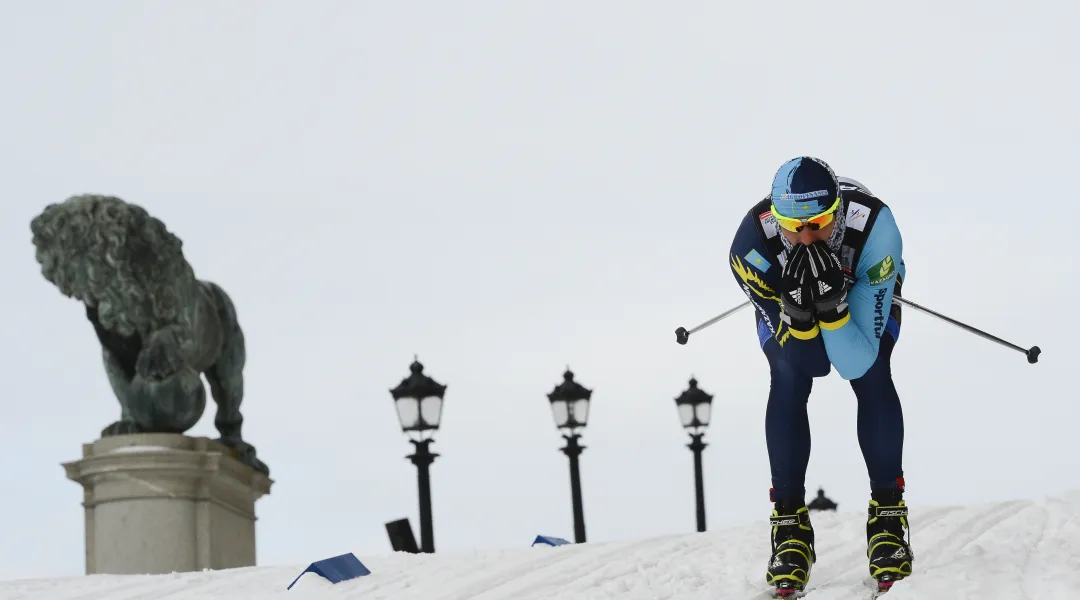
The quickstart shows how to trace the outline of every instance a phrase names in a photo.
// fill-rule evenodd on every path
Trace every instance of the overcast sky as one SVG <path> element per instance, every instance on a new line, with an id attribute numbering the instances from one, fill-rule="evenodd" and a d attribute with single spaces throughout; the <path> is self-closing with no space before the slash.
<path id="1" fill-rule="evenodd" d="M 893 363 L 907 426 L 905 467 L 917 545 L 920 506 L 1038 496 L 1080 486 L 1075 437 L 1079 412 L 1073 303 L 1080 293 L 1070 202 L 1080 146 L 1080 44 L 1073 30 L 1080 8 L 1075 2 L 764 3 L 581 1 L 448 2 L 5 2 L 0 5 L 0 263 L 3 269 L 3 417 L 0 421 L 0 577 L 80 575 L 84 569 L 82 491 L 60 468 L 119 415 L 84 309 L 45 281 L 34 258 L 28 222 L 47 204 L 81 193 L 113 194 L 143 206 L 179 236 L 197 275 L 218 283 L 234 298 L 248 343 L 244 433 L 273 471 L 274 491 L 257 504 L 259 563 L 304 563 L 348 551 L 361 556 L 390 551 L 383 523 L 408 515 L 417 528 L 416 474 L 389 395 L 417 353 L 430 375 L 449 386 L 432 485 L 438 551 L 527 546 L 537 533 L 573 538 L 567 462 L 545 398 L 568 364 L 595 396 L 582 462 L 585 511 L 590 542 L 694 531 L 692 461 L 673 401 L 694 374 L 717 403 L 705 459 L 709 528 L 760 521 L 766 553 L 769 473 L 763 426 L 769 376 L 748 309 L 677 346 L 673 329 L 693 326 L 745 300 L 727 267 L 727 249 L 740 218 L 767 190 L 777 166 L 795 155 L 814 154 L 867 185 L 892 207 L 904 239 L 906 297 L 1017 343 L 1044 349 L 1041 363 L 909 309 Z M 807 486 L 823 486 L 843 510 L 864 511 L 869 487 L 856 436 L 854 395 L 837 374 L 816 383 L 810 404 L 814 443 Z M 215 437 L 212 403 L 191 434 Z"/>

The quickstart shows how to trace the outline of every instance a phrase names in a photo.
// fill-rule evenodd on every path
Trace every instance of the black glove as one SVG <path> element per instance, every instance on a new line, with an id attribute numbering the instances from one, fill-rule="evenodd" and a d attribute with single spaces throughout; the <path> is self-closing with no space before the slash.
<path id="1" fill-rule="evenodd" d="M 785 264 L 782 272 L 780 286 L 782 310 L 780 317 L 799 338 L 811 337 L 815 332 L 816 324 L 813 309 L 812 289 L 810 285 L 812 281 L 809 275 L 809 254 L 808 247 L 798 243 L 787 254 Z"/>
<path id="2" fill-rule="evenodd" d="M 810 295 L 813 308 L 819 322 L 827 329 L 843 326 L 848 316 L 847 283 L 840 260 L 824 241 L 818 241 L 808 247 L 807 258 L 807 280 L 810 285 Z"/>

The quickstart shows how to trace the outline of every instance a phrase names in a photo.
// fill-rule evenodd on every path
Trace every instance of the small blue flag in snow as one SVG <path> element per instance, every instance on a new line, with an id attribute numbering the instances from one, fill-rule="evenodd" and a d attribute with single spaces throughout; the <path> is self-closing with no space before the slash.
<path id="1" fill-rule="evenodd" d="M 287 590 L 292 588 L 304 574 L 310 572 L 321 576 L 334 584 L 362 576 L 370 575 L 370 571 L 351 553 L 341 555 L 311 563 L 288 587 Z"/>
<path id="2" fill-rule="evenodd" d="M 568 544 L 570 543 L 567 540 L 560 538 L 549 536 L 542 536 L 538 535 L 534 541 L 532 545 L 534 546 L 537 544 L 543 544 L 551 546 L 556 546 Z"/>

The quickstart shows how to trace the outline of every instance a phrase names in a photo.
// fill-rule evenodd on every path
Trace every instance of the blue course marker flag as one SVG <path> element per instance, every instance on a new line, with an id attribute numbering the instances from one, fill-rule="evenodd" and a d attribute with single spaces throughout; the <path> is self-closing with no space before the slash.
<path id="1" fill-rule="evenodd" d="M 312 563 L 286 588 L 290 589 L 304 574 L 309 572 L 317 574 L 334 584 L 359 577 L 369 575 L 370 571 L 352 553 L 348 553 Z"/>
<path id="2" fill-rule="evenodd" d="M 542 536 L 538 535 L 534 541 L 532 545 L 541 544 L 552 546 L 556 546 L 568 544 L 570 543 L 566 540 L 561 538 L 549 536 Z"/>

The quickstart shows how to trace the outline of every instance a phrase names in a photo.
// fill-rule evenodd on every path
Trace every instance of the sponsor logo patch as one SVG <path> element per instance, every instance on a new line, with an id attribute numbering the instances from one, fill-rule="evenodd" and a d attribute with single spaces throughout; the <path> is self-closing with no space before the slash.
<path id="1" fill-rule="evenodd" d="M 864 231 L 870 211 L 869 207 L 853 201 L 849 203 L 846 218 L 846 227 L 860 231 Z"/>
<path id="2" fill-rule="evenodd" d="M 870 284 L 875 286 L 883 284 L 889 281 L 896 273 L 896 266 L 894 263 L 893 257 L 889 254 L 879 262 L 869 268 L 867 273 Z"/>
<path id="3" fill-rule="evenodd" d="M 884 298 L 887 293 L 887 288 L 879 288 L 874 295 L 874 334 L 876 338 L 880 339 L 883 330 L 886 324 L 886 318 L 884 314 Z"/>
<path id="4" fill-rule="evenodd" d="M 778 225 L 775 216 L 769 211 L 759 214 L 759 219 L 766 237 L 770 239 L 778 234 Z"/>
<path id="5" fill-rule="evenodd" d="M 826 190 L 819 190 L 805 193 L 783 193 L 779 195 L 779 199 L 796 201 L 828 196 L 829 192 Z"/>

